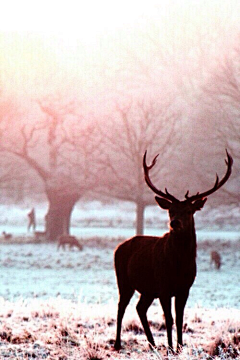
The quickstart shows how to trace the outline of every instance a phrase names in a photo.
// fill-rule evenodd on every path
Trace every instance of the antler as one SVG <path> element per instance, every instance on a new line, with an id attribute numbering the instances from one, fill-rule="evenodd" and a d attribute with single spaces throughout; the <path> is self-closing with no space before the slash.
<path id="1" fill-rule="evenodd" d="M 167 191 L 166 187 L 165 189 L 165 193 L 155 187 L 150 179 L 149 174 L 149 170 L 152 169 L 156 162 L 159 155 L 159 154 L 155 156 L 150 166 L 147 166 L 146 161 L 146 156 L 147 152 L 146 150 L 143 159 L 143 166 L 144 170 L 145 180 L 150 189 L 152 190 L 158 195 L 173 202 L 179 202 L 179 200 L 177 199 Z"/>
<path id="2" fill-rule="evenodd" d="M 227 170 L 225 175 L 220 182 L 217 173 L 216 176 L 216 181 L 213 187 L 209 190 L 205 192 L 201 193 L 198 192 L 196 195 L 189 197 L 188 196 L 189 192 L 188 190 L 185 196 L 186 199 L 192 202 L 193 201 L 204 198 L 218 190 L 221 187 L 226 183 L 231 174 L 231 171 L 233 162 L 233 158 L 231 157 L 226 148 L 227 159 L 225 159 L 225 162 L 227 166 Z"/>

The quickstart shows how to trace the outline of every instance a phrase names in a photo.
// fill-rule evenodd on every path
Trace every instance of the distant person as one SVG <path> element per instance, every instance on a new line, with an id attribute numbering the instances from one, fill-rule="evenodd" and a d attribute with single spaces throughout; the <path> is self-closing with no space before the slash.
<path id="1" fill-rule="evenodd" d="M 28 226 L 28 230 L 29 232 L 32 227 L 33 231 L 35 231 L 36 227 L 36 221 L 35 210 L 33 207 L 32 209 L 28 214 L 28 220 L 29 218 Z"/>

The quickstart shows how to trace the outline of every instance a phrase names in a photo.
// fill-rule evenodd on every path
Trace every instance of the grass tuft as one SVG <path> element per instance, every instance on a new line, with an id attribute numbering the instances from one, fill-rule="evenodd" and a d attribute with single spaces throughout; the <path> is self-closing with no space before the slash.
<path id="1" fill-rule="evenodd" d="M 239 325 L 240 311 L 235 309 L 224 309 L 210 310 L 198 308 L 198 313 L 202 322 L 196 321 L 196 309 L 186 309 L 185 320 L 184 345 L 180 354 L 168 353 L 167 348 L 167 337 L 164 324 L 159 319 L 159 314 L 153 306 L 149 311 L 149 320 L 157 347 L 151 351 L 139 321 L 134 307 L 129 306 L 123 326 L 122 333 L 122 350 L 113 352 L 113 344 L 116 332 L 116 306 L 96 304 L 89 304 L 57 298 L 45 300 L 34 299 L 26 301 L 20 300 L 13 303 L 0 298 L 0 359 L 16 360 L 21 359 L 27 359 L 50 360 L 54 359 L 69 360 L 101 360 L 105 359 L 118 360 L 124 359 L 139 360 L 154 360 L 158 359 L 181 360 L 219 360 L 240 359 L 240 338 Z M 176 329 L 173 325 L 173 343 L 176 344 Z"/>

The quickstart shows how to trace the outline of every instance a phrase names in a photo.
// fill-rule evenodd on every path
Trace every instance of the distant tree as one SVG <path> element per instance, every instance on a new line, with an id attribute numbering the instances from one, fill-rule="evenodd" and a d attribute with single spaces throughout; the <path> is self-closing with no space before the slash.
<path id="1" fill-rule="evenodd" d="M 14 123 L 14 132 L 10 133 L 10 129 L 5 122 L 5 127 L 2 127 L 2 134 L 6 133 L 5 140 L 1 145 L 1 150 L 14 155 L 26 163 L 34 170 L 43 182 L 46 196 L 49 203 L 48 211 L 46 215 L 46 231 L 48 240 L 56 240 L 60 235 L 69 233 L 71 214 L 75 204 L 78 200 L 96 185 L 97 179 L 96 172 L 98 172 L 97 166 L 98 154 L 100 150 L 99 141 L 99 137 L 93 124 L 82 115 L 77 114 L 77 105 L 73 102 L 63 102 L 62 98 L 50 97 L 37 102 L 42 114 L 37 116 L 37 120 L 29 119 L 23 122 L 19 121 Z"/>
<path id="2" fill-rule="evenodd" d="M 15 157 L 9 154 L 5 154 L 1 153 L 0 156 L 0 180 L 1 198 L 3 202 L 8 198 L 12 200 L 20 200 L 21 196 L 17 189 L 16 184 L 20 180 L 22 185 L 24 182 L 24 175 L 25 169 L 23 164 L 19 163 Z M 16 106 L 15 102 L 10 99 L 3 90 L 3 87 L 0 80 L 0 146 L 3 147 L 7 140 L 6 139 L 5 133 L 3 133 L 3 125 L 4 121 L 9 122 L 9 118 L 13 117 L 16 110 Z"/>
<path id="3" fill-rule="evenodd" d="M 13 196 L 15 195 L 12 190 L 14 185 L 19 178 L 22 169 L 17 163 L 14 159 L 4 156 L 0 156 L 0 187 L 2 201 L 7 194 L 11 194 Z"/>
<path id="4" fill-rule="evenodd" d="M 160 175 L 158 174 L 158 181 L 164 179 L 168 170 L 166 164 L 174 150 L 174 144 L 177 138 L 176 131 L 176 115 L 167 104 L 161 106 L 153 102 L 141 101 L 133 101 L 125 106 L 117 105 L 115 116 L 106 120 L 103 125 L 103 137 L 105 141 L 104 166 L 106 175 L 103 189 L 101 186 L 101 193 L 111 197 L 126 201 L 130 201 L 136 203 L 136 234 L 143 234 L 144 222 L 144 211 L 147 205 L 154 204 L 154 196 L 148 188 L 144 180 L 142 163 L 144 152 L 148 149 L 148 162 L 152 161 L 152 157 L 159 152 L 158 169 L 161 165 Z"/>

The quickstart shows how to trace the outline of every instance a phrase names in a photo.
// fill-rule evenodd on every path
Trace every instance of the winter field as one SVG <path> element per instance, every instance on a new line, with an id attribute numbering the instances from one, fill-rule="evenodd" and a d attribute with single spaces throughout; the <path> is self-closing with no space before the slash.
<path id="1" fill-rule="evenodd" d="M 150 351 L 135 309 L 138 298 L 137 294 L 133 297 L 124 317 L 122 335 L 123 349 L 119 352 L 112 351 L 112 346 L 115 335 L 116 318 L 118 295 L 113 266 L 113 250 L 120 241 L 134 234 L 134 206 L 130 204 L 104 205 L 97 202 L 77 206 L 73 213 L 71 233 L 79 238 L 84 250 L 57 250 L 56 244 L 35 243 L 33 235 L 26 231 L 28 207 L 17 208 L 2 206 L 0 221 L 0 232 L 5 231 L 12 234 L 12 238 L 8 240 L 0 239 L 0 359 L 153 359 L 166 359 L 167 352 L 166 347 L 167 341 L 162 310 L 157 300 L 149 309 L 148 316 L 157 346 L 156 352 Z M 184 326 L 184 348 L 180 355 L 169 355 L 169 359 L 240 359 L 240 254 L 239 209 L 232 207 L 224 207 L 220 210 L 205 209 L 195 216 L 198 241 L 198 274 L 191 291 L 185 311 Z M 152 206 L 146 210 L 146 234 L 161 235 L 167 230 L 167 214 Z M 210 250 L 216 250 L 221 253 L 223 264 L 219 271 L 210 265 Z M 46 207 L 36 207 L 38 230 L 43 230 L 43 219 L 46 212 Z"/>

